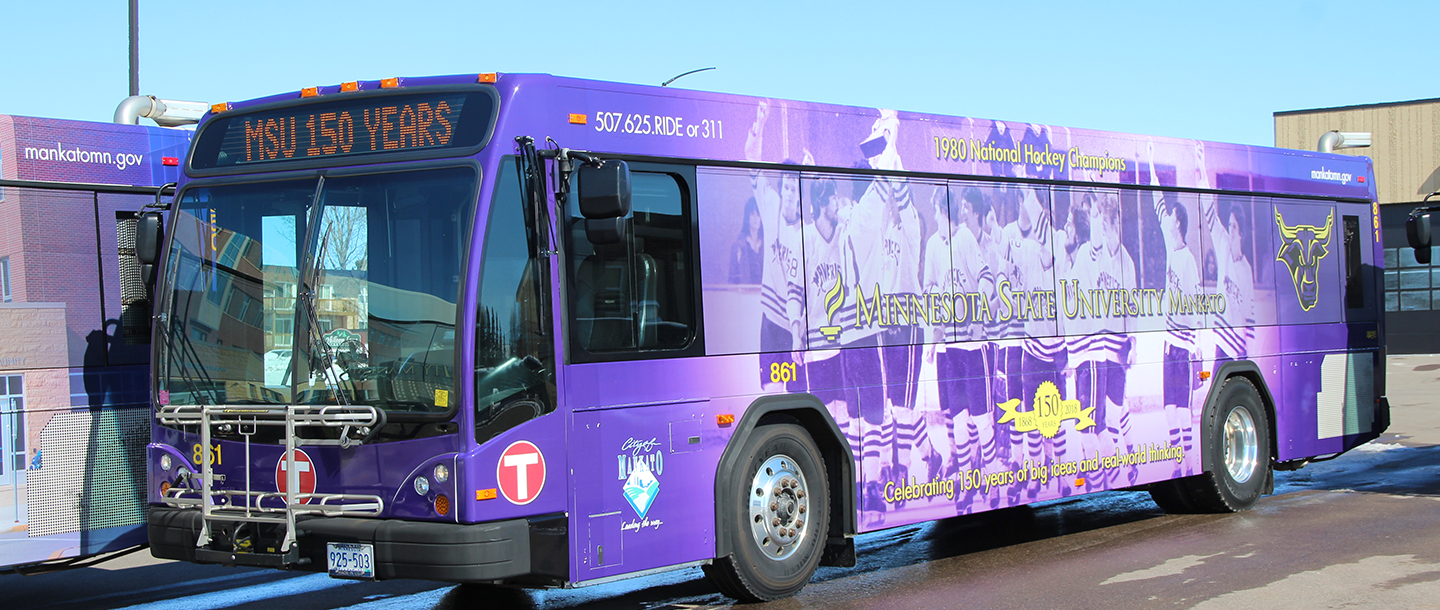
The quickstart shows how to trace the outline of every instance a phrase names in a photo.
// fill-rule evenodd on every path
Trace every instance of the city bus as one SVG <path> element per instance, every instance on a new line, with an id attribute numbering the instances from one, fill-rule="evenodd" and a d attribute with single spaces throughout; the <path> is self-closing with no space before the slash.
<path id="1" fill-rule="evenodd" d="M 821 565 L 854 566 L 856 534 L 1107 490 L 1147 490 L 1167 512 L 1240 512 L 1274 489 L 1273 473 L 1344 453 L 1386 429 L 1378 208 L 1372 167 L 1366 158 L 535 75 L 488 73 L 347 82 L 213 107 L 197 128 L 167 222 L 141 217 L 136 256 L 154 271 L 153 423 L 148 455 L 149 539 L 156 558 L 322 572 L 338 578 L 403 579 L 574 588 L 698 565 L 726 595 L 748 601 L 794 595 Z"/>
<path id="2" fill-rule="evenodd" d="M 145 205 L 155 202 L 157 187 L 177 181 L 191 131 L 157 127 L 0 115 L 0 567 L 28 572 L 76 565 L 97 555 L 133 550 L 146 543 L 145 457 L 151 422 L 148 383 L 149 333 L 124 336 L 122 319 L 137 314 L 144 292 L 138 284 L 127 294 L 121 287 L 119 226 Z"/>

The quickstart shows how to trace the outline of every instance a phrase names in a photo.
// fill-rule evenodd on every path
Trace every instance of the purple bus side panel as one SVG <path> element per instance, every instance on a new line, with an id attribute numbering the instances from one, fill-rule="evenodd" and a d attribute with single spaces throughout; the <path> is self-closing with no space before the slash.
<path id="1" fill-rule="evenodd" d="M 731 414 L 738 421 L 760 390 L 755 375 L 758 359 L 751 354 L 691 359 L 659 360 L 571 365 L 566 368 L 567 403 L 573 408 L 569 463 L 574 464 L 571 518 L 571 581 L 581 582 L 613 575 L 707 559 L 714 556 L 714 485 L 718 461 L 733 433 L 733 425 L 718 425 L 716 415 Z"/>
<path id="2" fill-rule="evenodd" d="M 1364 438 L 1372 429 L 1354 419 L 1364 387 L 1345 383 L 1345 351 L 1359 348 L 1343 327 L 1341 213 L 1364 205 L 1248 197 L 950 181 L 948 188 L 935 188 L 933 180 L 826 175 L 800 165 L 789 171 L 702 167 L 698 172 L 707 348 L 713 354 L 758 354 L 757 376 L 766 393 L 808 391 L 820 397 L 844 432 L 860 467 L 857 496 L 863 530 L 1096 490 L 1123 487 L 1199 472 L 1200 411 L 1212 383 L 1199 376 L 1225 360 L 1254 360 L 1280 403 L 1276 423 L 1280 459 L 1335 452 Z M 1116 183 L 1236 187 L 1239 173 L 1249 189 L 1260 177 L 1230 166 L 1228 175 L 1208 174 L 1202 145 L 1171 145 L 1154 161 L 1112 174 Z M 764 148 L 783 139 L 793 155 L 816 132 L 775 130 L 772 119 L 756 122 L 744 147 L 747 158 L 774 156 Z M 906 149 L 871 143 L 897 124 L 881 111 L 856 146 L 871 155 L 867 166 L 896 169 Z M 1342 416 L 1340 439 L 1318 435 L 1317 396 Z M 1328 352 L 1332 386 L 1338 370 L 1340 388 L 1326 393 L 1319 383 L 1294 385 L 1289 378 L 1318 377 Z M 982 342 L 931 348 L 941 338 Z M 1353 310 L 1362 325 L 1376 315 L 1370 310 Z M 1211 146 L 1210 164 L 1229 153 Z M 1315 351 L 1314 357 L 1271 356 Z M 1368 217 L 1360 232 L 1374 234 Z M 1059 415 L 1039 418 L 1042 407 Z"/>
<path id="3" fill-rule="evenodd" d="M 707 508 L 713 506 L 715 458 L 724 445 L 713 412 L 720 401 L 699 401 L 688 403 L 578 412 L 574 415 L 575 433 L 571 447 L 575 468 L 573 525 L 572 580 L 580 582 L 622 573 L 673 565 L 713 557 L 715 513 Z"/>
<path id="4" fill-rule="evenodd" d="M 570 473 L 566 418 L 558 412 L 525 423 L 496 437 L 480 447 L 472 449 L 463 459 L 460 493 L 468 495 L 459 499 L 462 510 L 458 517 L 464 522 L 495 521 L 523 517 L 567 512 L 569 505 L 570 486 L 574 482 Z M 507 466 L 502 458 L 507 449 L 529 452 L 523 443 L 529 443 L 539 451 L 543 468 L 534 464 L 526 466 L 526 487 L 523 499 L 517 487 L 512 487 L 508 494 L 499 490 L 502 472 L 518 485 L 517 466 Z M 473 439 L 474 432 L 473 428 L 460 431 L 461 436 Z M 494 491 L 493 497 L 481 492 Z"/>
<path id="5" fill-rule="evenodd" d="M 1149 163 L 1152 155 L 1164 186 L 1248 190 L 1374 199 L 1374 182 L 1368 178 L 1367 159 L 1308 152 L 1061 127 L 782 100 L 531 75 L 506 75 L 521 91 L 514 100 L 552 110 L 535 129 L 574 149 L 686 158 L 805 163 L 831 167 L 868 167 L 873 137 L 888 129 L 885 140 L 910 171 L 981 176 L 1013 176 L 1120 184 L 1150 184 Z M 763 144 L 756 155 L 746 148 L 751 132 L 759 134 Z M 587 114 L 584 125 L 568 122 L 571 113 Z M 876 128 L 877 119 L 888 122 L 888 127 Z"/>
<path id="6" fill-rule="evenodd" d="M 179 175 L 179 166 L 163 166 L 162 157 L 182 158 L 190 140 L 190 132 L 148 127 L 14 116 L 14 146 L 5 151 L 15 157 L 16 169 L 12 179 L 125 185 L 154 186 L 176 181 Z"/>

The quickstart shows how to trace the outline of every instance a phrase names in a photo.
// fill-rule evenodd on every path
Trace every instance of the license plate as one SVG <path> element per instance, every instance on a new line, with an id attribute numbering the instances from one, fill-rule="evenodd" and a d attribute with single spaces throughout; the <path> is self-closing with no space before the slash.
<path id="1" fill-rule="evenodd" d="M 337 543 L 327 543 L 327 561 L 329 576 L 336 578 L 374 579 L 373 545 L 367 544 Z"/>

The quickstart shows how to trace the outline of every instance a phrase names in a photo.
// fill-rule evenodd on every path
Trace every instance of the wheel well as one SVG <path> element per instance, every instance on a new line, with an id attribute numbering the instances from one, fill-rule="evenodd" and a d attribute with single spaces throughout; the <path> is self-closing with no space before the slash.
<path id="1" fill-rule="evenodd" d="M 1221 388 L 1232 378 L 1237 377 L 1245 378 L 1256 388 L 1268 419 L 1269 440 L 1272 461 L 1278 456 L 1278 436 L 1275 403 L 1258 366 L 1253 361 L 1231 361 L 1221 365 L 1214 376 L 1220 382 L 1212 384 L 1202 411 L 1202 417 L 1209 414 L 1216 406 Z M 1202 470 L 1209 471 L 1212 467 L 1206 453 L 1202 451 Z"/>
<path id="2" fill-rule="evenodd" d="M 751 433 L 760 426 L 783 423 L 793 423 L 806 429 L 820 450 L 825 464 L 827 478 L 830 482 L 830 519 L 827 538 L 834 541 L 856 533 L 854 464 L 850 449 L 837 425 L 817 397 L 809 394 L 790 394 L 792 395 L 762 397 L 751 404 L 742 417 L 719 462 L 716 475 L 716 555 L 722 557 L 731 553 L 728 527 L 721 515 L 724 486 L 728 483 L 727 475 L 738 467 L 740 448 Z"/>

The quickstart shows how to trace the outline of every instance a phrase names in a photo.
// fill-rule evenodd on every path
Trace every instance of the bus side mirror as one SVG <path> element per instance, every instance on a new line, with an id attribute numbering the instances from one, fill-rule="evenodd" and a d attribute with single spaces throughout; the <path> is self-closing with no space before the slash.
<path id="1" fill-rule="evenodd" d="M 147 212 L 139 215 L 137 226 L 135 252 L 141 266 L 141 273 L 142 279 L 147 287 L 154 287 L 156 264 L 160 257 L 160 252 L 163 235 L 163 220 L 160 212 Z"/>
<path id="2" fill-rule="evenodd" d="M 631 188 L 629 166 L 622 160 L 606 160 L 598 166 L 585 165 L 579 168 L 578 173 L 579 208 L 582 216 L 587 219 L 608 219 L 629 216 L 631 209 Z"/>
<path id="3" fill-rule="evenodd" d="M 163 222 L 160 212 L 147 212 L 141 214 L 138 219 L 136 242 L 136 255 L 142 264 L 155 264 L 159 258 L 160 245 L 163 235 Z"/>
<path id="4" fill-rule="evenodd" d="M 1409 244 L 1414 249 L 1417 262 L 1424 264 L 1429 264 L 1431 260 L 1431 241 L 1430 218 L 1428 212 L 1417 215 L 1411 215 L 1406 222 L 1406 231 Z"/>

